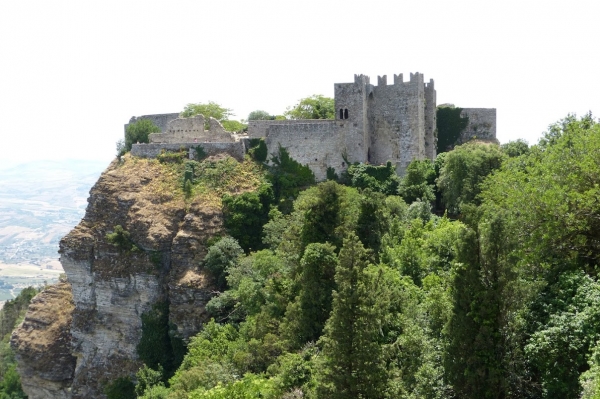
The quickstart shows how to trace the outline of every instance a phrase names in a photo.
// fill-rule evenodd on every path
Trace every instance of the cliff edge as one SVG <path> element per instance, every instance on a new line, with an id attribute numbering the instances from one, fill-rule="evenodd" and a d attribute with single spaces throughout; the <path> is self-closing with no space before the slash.
<path id="1" fill-rule="evenodd" d="M 55 320 L 48 314 L 48 320 L 37 326 L 27 321 L 15 332 L 13 339 L 20 370 L 34 370 L 37 363 L 42 363 L 54 357 L 53 352 L 40 353 L 35 356 L 28 355 L 30 348 L 23 344 L 28 331 L 35 331 L 49 341 L 54 339 L 41 327 L 59 323 L 74 360 L 74 367 L 64 369 L 63 385 L 52 392 L 41 394 L 38 388 L 53 379 L 42 374 L 26 372 L 22 374 L 24 389 L 30 398 L 104 398 L 104 385 L 122 376 L 132 376 L 141 366 L 136 349 L 142 334 L 142 315 L 150 311 L 154 305 L 167 303 L 170 333 L 185 342 L 200 329 L 207 317 L 204 307 L 214 292 L 211 278 L 201 266 L 210 238 L 223 234 L 223 217 L 220 198 L 223 194 L 254 190 L 259 184 L 252 162 L 238 162 L 227 156 L 213 157 L 194 165 L 198 178 L 191 190 L 183 191 L 184 174 L 187 166 L 182 159 L 171 158 L 164 162 L 154 159 L 139 159 L 128 155 L 112 162 L 91 190 L 85 217 L 60 243 L 60 259 L 71 287 L 73 306 L 60 309 L 65 316 Z M 44 298 L 56 291 L 69 291 L 65 282 L 60 287 L 44 291 L 39 297 Z M 46 311 L 46 307 L 29 309 L 29 321 Z"/>

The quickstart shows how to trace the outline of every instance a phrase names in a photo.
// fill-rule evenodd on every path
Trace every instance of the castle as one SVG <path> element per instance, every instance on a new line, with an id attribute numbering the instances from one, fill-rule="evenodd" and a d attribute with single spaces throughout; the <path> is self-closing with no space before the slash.
<path id="1" fill-rule="evenodd" d="M 134 144 L 131 153 L 137 156 L 156 156 L 162 149 L 173 150 L 182 147 L 191 148 L 200 144 L 208 154 L 220 151 L 228 152 L 237 157 L 242 157 L 247 150 L 248 138 L 264 138 L 270 154 L 277 152 L 279 146 L 286 148 L 292 158 L 310 167 L 318 180 L 325 180 L 328 167 L 338 172 L 345 170 L 348 162 L 383 164 L 389 161 L 395 165 L 398 173 L 402 174 L 410 162 L 415 159 L 434 159 L 436 155 L 437 138 L 436 123 L 436 93 L 433 79 L 426 83 L 423 74 L 411 72 L 409 81 L 405 82 L 402 74 L 394 76 L 393 84 L 387 84 L 387 76 L 379 76 L 377 86 L 371 84 L 369 77 L 355 74 L 353 83 L 338 83 L 334 84 L 335 120 L 265 120 L 249 121 L 247 135 L 239 135 L 226 132 L 217 120 L 210 118 L 209 129 L 205 130 L 205 117 L 179 118 L 179 114 L 148 115 L 130 119 L 130 123 L 140 119 L 150 119 L 161 128 L 162 133 L 150 135 L 150 144 Z M 460 137 L 461 143 L 475 137 L 495 140 L 496 130 L 496 109 L 466 108 L 460 114 L 469 117 L 469 124 Z"/>

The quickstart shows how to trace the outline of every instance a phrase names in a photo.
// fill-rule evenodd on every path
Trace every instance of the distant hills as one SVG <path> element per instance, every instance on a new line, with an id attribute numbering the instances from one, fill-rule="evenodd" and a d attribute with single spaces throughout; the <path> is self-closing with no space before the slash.
<path id="1" fill-rule="evenodd" d="M 90 189 L 107 165 L 105 161 L 61 160 L 59 161 L 36 161 L 10 166 L 0 163 L 0 262 L 9 264 L 26 263 L 42 266 L 46 263 L 57 259 L 58 241 L 78 223 L 84 214 Z"/>

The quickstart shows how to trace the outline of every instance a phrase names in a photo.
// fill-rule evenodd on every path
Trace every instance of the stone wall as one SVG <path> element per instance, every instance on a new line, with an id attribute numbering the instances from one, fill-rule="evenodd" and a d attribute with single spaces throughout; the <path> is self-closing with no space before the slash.
<path id="1" fill-rule="evenodd" d="M 296 130 L 296 126 L 301 126 L 309 124 L 314 125 L 331 125 L 332 120 L 317 119 L 313 120 L 254 120 L 248 122 L 248 138 L 264 138 L 268 136 L 270 130 L 274 129 L 281 132 L 285 130 L 292 131 Z M 300 127 L 300 129 L 305 129 L 305 127 Z"/>
<path id="2" fill-rule="evenodd" d="M 339 151 L 345 153 L 349 162 L 368 162 L 369 138 L 368 111 L 368 102 L 371 97 L 373 87 L 370 83 L 369 77 L 362 75 L 354 75 L 354 83 L 335 83 L 334 90 L 336 117 L 337 129 L 341 137 Z"/>
<path id="3" fill-rule="evenodd" d="M 169 121 L 167 125 L 167 130 L 163 133 L 156 133 L 149 136 L 150 143 L 163 143 L 172 144 L 177 143 L 196 142 L 200 143 L 205 142 L 215 143 L 234 142 L 235 140 L 231 133 L 225 131 L 222 125 L 214 118 L 210 117 L 208 122 L 209 126 L 209 131 L 205 130 L 205 119 L 201 114 L 196 116 L 187 118 L 179 118 Z"/>
<path id="4" fill-rule="evenodd" d="M 132 145 L 131 155 L 146 158 L 155 158 L 163 151 L 177 151 L 183 148 L 190 153 L 190 159 L 192 159 L 195 154 L 195 147 L 200 146 L 202 147 L 208 156 L 215 155 L 221 153 L 225 153 L 240 161 L 242 161 L 246 152 L 246 147 L 244 139 L 236 142 L 219 142 L 207 143 L 203 142 L 193 143 L 173 143 L 169 144 L 163 143 L 137 144 Z"/>
<path id="5" fill-rule="evenodd" d="M 374 164 L 384 164 L 388 161 L 398 165 L 400 171 L 404 170 L 412 160 L 425 158 L 425 88 L 422 73 L 411 74 L 409 82 L 403 82 L 402 74 L 394 76 L 394 85 L 387 85 L 387 76 L 379 77 L 379 85 L 374 88 L 373 97 L 369 104 L 370 108 L 370 124 L 371 136 L 369 161 Z"/>
<path id="6" fill-rule="evenodd" d="M 338 174 L 347 167 L 344 162 L 342 156 L 340 137 L 336 130 L 335 121 L 329 120 L 316 123 L 305 123 L 273 125 L 268 130 L 268 134 L 265 140 L 270 155 L 277 154 L 279 146 L 286 148 L 292 158 L 301 164 L 309 166 L 318 181 L 325 180 L 328 167 L 333 167 Z"/>
<path id="7" fill-rule="evenodd" d="M 175 119 L 179 118 L 179 113 L 168 113 L 166 114 L 144 115 L 145 116 L 132 117 L 127 125 L 126 123 L 123 129 L 127 130 L 126 129 L 128 125 L 137 121 L 141 119 L 145 119 L 150 120 L 161 129 L 161 132 L 165 132 L 167 129 L 168 122 Z"/>
<path id="8" fill-rule="evenodd" d="M 461 117 L 469 117 L 469 122 L 466 128 L 462 132 L 457 144 L 461 144 L 474 139 L 490 141 L 497 141 L 496 136 L 496 108 L 462 108 Z"/>

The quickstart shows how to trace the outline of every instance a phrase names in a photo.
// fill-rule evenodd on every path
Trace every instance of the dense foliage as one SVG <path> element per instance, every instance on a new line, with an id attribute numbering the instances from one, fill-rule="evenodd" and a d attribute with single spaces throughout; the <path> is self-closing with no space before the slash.
<path id="1" fill-rule="evenodd" d="M 314 95 L 302 99 L 292 107 L 288 107 L 283 115 L 290 119 L 335 119 L 334 99 L 332 98 L 321 95 Z"/>
<path id="2" fill-rule="evenodd" d="M 139 143 L 149 143 L 149 135 L 153 133 L 160 133 L 161 129 L 150 120 L 146 119 L 140 119 L 135 122 L 128 125 L 125 132 L 125 138 L 123 144 L 117 143 L 118 155 L 122 155 L 126 152 L 131 150 L 132 144 Z"/>
<path id="3" fill-rule="evenodd" d="M 27 310 L 28 306 L 32 299 L 39 291 L 31 286 L 23 289 L 15 299 L 8 300 L 0 311 L 0 399 L 23 399 L 27 397 L 23 391 L 22 392 L 20 377 L 16 369 L 16 361 L 9 342 L 13 331 L 23 319 Z"/>
<path id="4" fill-rule="evenodd" d="M 246 129 L 248 127 L 244 123 L 234 120 L 228 119 L 234 115 L 231 109 L 223 107 L 217 103 L 210 101 L 207 103 L 191 103 L 187 104 L 181 113 L 181 117 L 191 117 L 197 115 L 203 115 L 205 119 L 205 128 L 209 129 L 209 119 L 213 118 L 220 122 L 226 131 L 235 132 L 240 132 Z"/>
<path id="5" fill-rule="evenodd" d="M 468 117 L 461 116 L 462 108 L 441 106 L 437 108 L 436 117 L 437 139 L 437 153 L 439 154 L 451 150 L 456 143 L 462 133 L 467 126 L 469 121 Z"/>
<path id="6" fill-rule="evenodd" d="M 169 380 L 157 378 L 156 361 L 149 360 L 138 378 L 138 391 L 146 398 L 471 398 L 588 399 L 600 397 L 600 283 L 597 276 L 600 259 L 600 125 L 589 114 L 579 119 L 570 115 L 552 126 L 536 146 L 520 141 L 503 144 L 466 143 L 439 155 L 434 162 L 414 161 L 400 180 L 392 166 L 351 165 L 341 177 L 314 185 L 314 177 L 282 149 L 268 163 L 252 155 L 265 174 L 257 189 L 223 197 L 228 236 L 212 244 L 202 265 L 213 277 L 218 290 L 205 309 L 213 318 L 191 342 L 180 366 Z M 454 137 L 465 123 L 458 109 L 448 108 L 455 125 Z"/>

